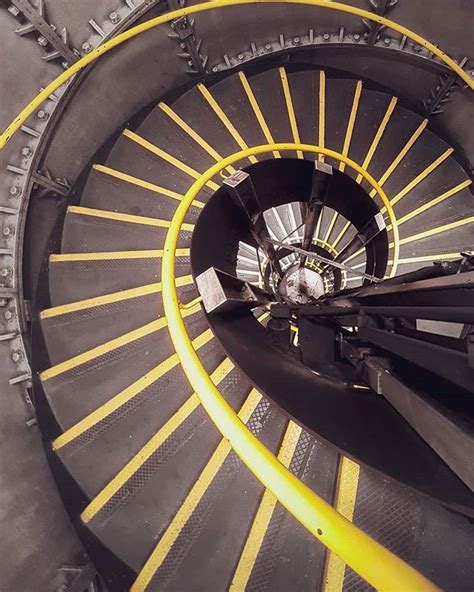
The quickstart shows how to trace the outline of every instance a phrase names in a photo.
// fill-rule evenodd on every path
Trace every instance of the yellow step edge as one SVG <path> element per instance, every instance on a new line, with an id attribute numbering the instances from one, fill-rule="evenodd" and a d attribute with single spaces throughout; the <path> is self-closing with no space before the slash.
<path id="1" fill-rule="evenodd" d="M 190 518 L 231 451 L 231 447 L 227 440 L 223 439 L 219 444 L 177 512 L 158 542 L 155 548 L 143 567 L 129 592 L 136 592 L 145 590 L 156 572 L 162 564 L 180 534 Z M 248 396 L 238 415 L 241 421 L 246 423 L 261 400 L 261 396 L 254 388 Z"/>
<path id="2" fill-rule="evenodd" d="M 195 179 L 198 179 L 200 175 L 196 170 L 182 162 L 177 158 L 169 154 L 160 148 L 139 135 L 129 130 L 125 129 L 122 134 L 124 136 L 133 141 L 155 155 L 161 158 L 173 166 L 182 171 L 189 176 Z M 210 180 L 205 184 L 214 191 L 219 190 L 219 185 L 213 181 Z"/>
<path id="3" fill-rule="evenodd" d="M 106 252 L 84 253 L 70 253 L 54 254 L 50 255 L 49 262 L 52 263 L 69 262 L 92 261 L 129 260 L 155 258 L 161 258 L 163 255 L 163 250 L 135 250 L 131 251 L 114 251 Z M 177 249 L 176 254 L 177 257 L 190 257 L 190 248 L 184 248 L 182 249 Z"/>
<path id="4" fill-rule="evenodd" d="M 325 115 L 326 107 L 325 103 L 326 101 L 326 76 L 324 70 L 319 70 L 319 98 L 318 121 L 318 143 L 319 147 L 325 147 L 325 123 L 326 119 Z M 319 154 L 317 159 L 321 162 L 325 162 L 325 157 L 323 154 Z"/>
<path id="5" fill-rule="evenodd" d="M 40 377 L 43 382 L 69 371 L 79 366 L 98 358 L 119 348 L 138 340 L 164 328 L 167 324 L 166 318 L 160 318 L 145 325 L 80 354 L 63 362 L 59 363 L 40 373 Z M 185 318 L 194 314 L 200 311 L 200 307 L 196 305 L 188 310 L 182 310 L 182 317 Z"/>
<path id="6" fill-rule="evenodd" d="M 107 175 L 154 192 L 176 200 L 177 201 L 181 201 L 183 197 L 183 194 L 164 188 L 160 186 L 109 167 L 95 163 L 92 168 L 95 170 Z M 203 208 L 205 204 L 198 200 L 194 200 L 193 205 L 200 208 Z"/>
<path id="7" fill-rule="evenodd" d="M 367 169 L 373 157 L 383 135 L 389 122 L 395 108 L 397 104 L 397 97 L 392 97 L 382 120 L 379 126 L 372 142 L 362 164 L 362 168 Z M 362 175 L 359 174 L 356 179 L 356 182 L 359 183 L 362 181 Z"/>
<path id="8" fill-rule="evenodd" d="M 154 218 L 117 212 L 102 210 L 79 206 L 70 206 L 67 208 L 68 213 L 111 220 L 156 227 L 169 228 L 170 222 L 171 221 Z M 183 230 L 193 232 L 195 225 L 193 224 L 185 223 L 181 226 Z"/>
<path id="9" fill-rule="evenodd" d="M 277 503 L 277 499 L 269 490 L 265 490 L 243 549 L 230 587 L 228 592 L 241 592 L 246 588 L 261 547 L 275 508 Z M 302 429 L 292 421 L 290 421 L 284 436 L 277 458 L 284 466 L 288 468 L 295 452 Z"/>
<path id="10" fill-rule="evenodd" d="M 440 260 L 454 260 L 460 258 L 460 252 L 452 252 L 450 253 L 445 253 L 429 255 L 419 256 L 398 259 L 400 264 L 407 264 L 423 262 L 430 262 Z M 389 260 L 388 263 L 391 264 L 393 260 Z"/>
<path id="11" fill-rule="evenodd" d="M 360 474 L 360 468 L 358 464 L 345 457 L 340 457 L 334 504 L 335 509 L 348 520 L 352 522 L 353 518 Z M 342 592 L 343 588 L 346 564 L 334 553 L 329 551 L 327 556 L 323 581 L 322 592 Z"/>
<path id="12" fill-rule="evenodd" d="M 354 128 L 362 91 L 363 85 L 362 81 L 358 80 L 354 92 L 353 101 L 349 117 L 342 152 L 343 156 L 348 156 Z M 346 166 L 344 162 L 341 161 L 339 164 L 339 171 L 344 172 Z M 329 239 L 327 234 L 325 240 Z"/>
<path id="13" fill-rule="evenodd" d="M 424 119 L 398 154 L 380 178 L 378 182 L 379 186 L 383 186 L 384 184 L 395 170 L 417 140 L 421 135 L 424 130 L 428 124 L 428 120 Z M 377 194 L 372 188 L 369 195 L 373 197 Z"/>
<path id="14" fill-rule="evenodd" d="M 146 374 L 112 398 L 76 424 L 67 430 L 53 441 L 52 446 L 53 450 L 57 451 L 87 431 L 141 393 L 145 389 L 158 380 L 173 368 L 179 365 L 179 359 L 176 353 L 174 353 Z M 209 328 L 193 340 L 193 346 L 196 351 L 210 341 L 213 337 L 212 331 Z"/>
<path id="15" fill-rule="evenodd" d="M 211 93 L 201 82 L 197 87 L 209 105 L 217 116 L 221 121 L 241 149 L 244 150 L 249 148 L 241 135 L 220 106 Z M 254 155 L 249 156 L 249 161 L 254 164 L 258 161 Z"/>
<path id="16" fill-rule="evenodd" d="M 92 501 L 86 508 L 81 515 L 81 519 L 85 523 L 89 522 L 141 467 L 183 423 L 200 404 L 199 398 L 194 392 L 145 445 L 131 460 L 108 484 Z M 211 379 L 218 385 L 223 381 L 226 376 L 233 370 L 234 365 L 227 357 L 216 369 L 211 375 Z"/>
<path id="17" fill-rule="evenodd" d="M 352 222 L 348 221 L 347 221 L 334 241 L 331 246 L 334 250 L 342 239 L 344 235 L 349 228 Z"/>
<path id="18" fill-rule="evenodd" d="M 40 313 L 40 318 L 43 319 L 55 317 L 61 315 L 72 313 L 87 309 L 106 305 L 130 299 L 137 298 L 161 292 L 162 288 L 161 282 L 158 282 L 138 287 L 90 298 L 83 300 L 46 309 Z M 177 278 L 177 286 L 185 286 L 193 283 L 193 279 L 191 275 L 188 275 Z"/>
<path id="19" fill-rule="evenodd" d="M 300 143 L 300 139 L 295 112 L 287 75 L 285 68 L 281 67 L 279 70 L 280 77 L 288 115 L 291 130 L 294 143 Z M 303 153 L 300 149 L 296 153 L 299 159 L 304 159 Z"/>
<path id="20" fill-rule="evenodd" d="M 166 104 L 160 101 L 159 107 L 172 121 L 186 133 L 205 151 L 213 158 L 216 162 L 222 160 L 223 157 L 199 134 L 186 122 L 170 107 Z M 237 171 L 232 165 L 226 168 L 231 175 Z"/>
<path id="21" fill-rule="evenodd" d="M 239 70 L 239 78 L 242 85 L 259 124 L 266 139 L 268 143 L 274 143 L 273 137 L 266 121 L 250 84 L 244 72 Z M 281 158 L 281 155 L 279 151 L 273 151 L 272 153 L 275 158 Z"/>
<path id="22" fill-rule="evenodd" d="M 401 239 L 399 244 L 402 245 L 406 244 L 445 232 L 474 222 L 474 216 L 470 216 L 472 217 L 462 219 L 443 225 L 427 230 L 405 238 Z M 393 248 L 393 243 L 390 243 L 388 247 Z"/>

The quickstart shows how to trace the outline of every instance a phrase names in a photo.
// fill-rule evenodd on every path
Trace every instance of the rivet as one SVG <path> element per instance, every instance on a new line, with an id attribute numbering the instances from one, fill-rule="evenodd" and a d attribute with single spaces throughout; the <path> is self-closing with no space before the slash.
<path id="1" fill-rule="evenodd" d="M 293 41 L 295 44 L 299 44 L 300 42 L 300 38 L 298 37 L 294 37 Z"/>
<path id="2" fill-rule="evenodd" d="M 89 53 L 92 49 L 92 47 L 90 43 L 88 42 L 84 42 L 82 45 L 82 49 L 85 53 Z"/>
<path id="3" fill-rule="evenodd" d="M 4 313 L 4 316 L 7 321 L 12 319 L 13 318 L 13 314 L 10 310 L 6 310 Z"/>
<path id="4" fill-rule="evenodd" d="M 218 70 L 217 66 L 214 66 L 212 69 L 213 72 L 217 72 Z"/>
<path id="5" fill-rule="evenodd" d="M 269 51 L 272 49 L 272 45 L 269 43 L 268 42 L 265 46 L 265 48 L 268 52 Z"/>
<path id="6" fill-rule="evenodd" d="M 0 269 L 0 277 L 6 278 L 11 276 L 12 271 L 11 268 L 6 268 L 8 267 Z"/>
<path id="7" fill-rule="evenodd" d="M 359 35 L 361 34 L 357 34 L 357 33 L 353 35 L 354 42 L 355 41 L 359 42 L 357 41 L 359 41 L 361 36 Z"/>
<path id="8" fill-rule="evenodd" d="M 22 358 L 22 352 L 20 351 L 14 351 L 13 353 L 12 351 L 11 357 L 12 361 L 16 363 L 20 362 Z"/>
<path id="9" fill-rule="evenodd" d="M 110 19 L 112 23 L 116 24 L 120 21 L 120 17 L 118 13 L 114 11 L 110 13 L 109 18 Z"/>
<path id="10" fill-rule="evenodd" d="M 391 43 L 391 39 L 389 37 L 385 37 L 383 41 L 385 45 L 389 45 Z"/>
<path id="11" fill-rule="evenodd" d="M 8 237 L 13 235 L 14 233 L 14 228 L 11 226 L 4 226 L 2 232 L 3 236 Z"/>
<path id="12" fill-rule="evenodd" d="M 44 121 L 48 119 L 49 115 L 47 112 L 41 109 L 37 113 L 37 117 L 42 121 Z"/>
<path id="13" fill-rule="evenodd" d="M 19 187 L 15 186 L 11 186 L 9 190 L 10 195 L 14 197 L 19 197 L 21 194 L 21 190 Z"/>
<path id="14" fill-rule="evenodd" d="M 323 39 L 325 40 L 329 40 L 330 36 L 329 33 L 324 33 L 323 35 Z"/>
<path id="15" fill-rule="evenodd" d="M 32 157 L 31 156 L 33 152 L 31 148 L 29 147 L 23 147 L 20 154 L 26 158 Z"/>

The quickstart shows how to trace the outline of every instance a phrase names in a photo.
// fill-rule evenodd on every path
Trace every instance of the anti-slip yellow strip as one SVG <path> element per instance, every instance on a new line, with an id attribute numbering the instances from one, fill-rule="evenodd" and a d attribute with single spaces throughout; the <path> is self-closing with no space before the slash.
<path id="1" fill-rule="evenodd" d="M 159 541 L 157 545 L 139 574 L 137 579 L 131 588 L 129 592 L 137 592 L 145 590 L 160 567 L 163 563 L 183 529 L 186 525 L 231 451 L 231 446 L 224 438 L 214 452 L 176 514 Z M 261 399 L 261 395 L 254 389 L 249 395 L 238 415 L 238 419 L 245 424 L 251 416 Z"/>
<path id="2" fill-rule="evenodd" d="M 383 202 L 388 205 L 390 219 L 398 242 L 396 223 L 388 198 L 372 177 L 356 163 L 338 153 L 328 149 L 304 144 L 281 143 L 256 147 L 230 156 L 209 169 L 194 183 L 177 209 L 167 234 L 162 263 L 163 302 L 171 338 L 184 371 L 205 409 L 216 426 L 242 460 L 258 479 L 303 526 L 375 588 L 382 591 L 408 590 L 412 592 L 440 590 L 419 573 L 357 528 L 291 473 L 245 426 L 222 396 L 208 375 L 194 349 L 181 318 L 175 285 L 175 265 L 174 250 L 177 245 L 181 224 L 192 201 L 207 181 L 225 167 L 253 154 L 260 154 L 275 151 L 300 151 L 325 155 L 342 161 L 359 173 L 378 191 Z M 135 586 L 134 592 L 145 589 L 147 583 Z"/>
<path id="3" fill-rule="evenodd" d="M 171 108 L 162 101 L 159 105 L 160 109 L 177 125 L 186 133 L 213 158 L 217 161 L 221 160 L 222 156 L 187 123 Z M 229 167 L 229 171 L 231 174 L 235 172 L 235 167 Z"/>
<path id="4" fill-rule="evenodd" d="M 291 130 L 294 143 L 300 143 L 300 138 L 292 99 L 288 79 L 286 72 L 284 68 L 279 68 L 279 72 L 286 105 Z M 299 160 L 304 158 L 302 151 L 297 151 L 296 153 Z"/>
<path id="5" fill-rule="evenodd" d="M 208 89 L 202 84 L 198 84 L 198 88 L 201 93 L 209 105 L 242 150 L 248 149 L 248 146 L 238 131 Z M 248 158 L 251 163 L 256 163 L 257 159 L 252 155 Z"/>
<path id="6" fill-rule="evenodd" d="M 264 494 L 259 506 L 236 569 L 230 588 L 230 592 L 240 592 L 245 590 L 247 585 L 267 531 L 277 503 L 277 499 L 269 490 L 265 490 Z M 290 421 L 285 434 L 277 457 L 279 462 L 288 469 L 293 457 L 302 429 L 292 421 Z"/>
<path id="7" fill-rule="evenodd" d="M 53 93 L 80 71 L 106 53 L 125 42 L 159 25 L 170 22 L 181 17 L 226 7 L 256 4 L 284 4 L 307 5 L 345 13 L 377 23 L 395 31 L 406 37 L 430 52 L 450 68 L 467 84 L 470 89 L 474 91 L 474 81 L 468 73 L 454 60 L 448 56 L 435 45 L 411 30 L 387 18 L 373 12 L 332 0 L 213 0 L 175 10 L 151 19 L 128 29 L 102 44 L 80 59 L 59 75 L 29 102 L 7 127 L 0 137 L 0 151 L 27 119 Z"/>
<path id="8" fill-rule="evenodd" d="M 384 184 L 395 170 L 417 140 L 421 135 L 428 123 L 428 119 L 422 120 L 422 122 L 412 135 L 406 144 L 399 153 L 386 170 L 378 182 L 380 186 L 383 186 Z M 371 198 L 375 196 L 375 192 L 373 189 L 370 193 Z"/>
<path id="9" fill-rule="evenodd" d="M 397 98 L 392 97 L 385 114 L 379 126 L 369 149 L 363 161 L 362 168 L 367 169 L 373 157 L 388 124 L 390 120 L 392 114 L 397 104 Z M 362 176 L 359 174 L 356 179 L 359 184 L 362 180 Z"/>
<path id="10" fill-rule="evenodd" d="M 162 288 L 161 282 L 160 282 L 108 294 L 50 308 L 45 310 L 40 313 L 40 319 L 50 318 L 79 311 L 110 304 L 161 292 Z M 193 279 L 191 275 L 186 275 L 176 279 L 178 286 L 185 286 L 193 283 Z"/>
<path id="11" fill-rule="evenodd" d="M 263 133 L 268 143 L 274 143 L 274 140 L 270 130 L 261 110 L 250 84 L 245 75 L 243 71 L 239 71 L 239 78 L 245 91 L 251 106 L 259 123 Z M 282 157 L 278 151 L 274 151 L 272 155 L 276 158 Z"/>
<path id="12" fill-rule="evenodd" d="M 325 112 L 326 108 L 325 104 L 326 86 L 326 78 L 325 73 L 322 69 L 319 73 L 319 98 L 318 121 L 318 144 L 321 148 L 325 146 Z M 324 154 L 318 154 L 318 161 L 324 162 Z"/>
<path id="13" fill-rule="evenodd" d="M 96 209 L 79 206 L 68 206 L 67 213 L 110 220 L 156 227 L 168 228 L 171 223 L 167 220 L 122 213 Z M 192 232 L 194 229 L 194 224 L 183 223 L 183 230 Z"/>
<path id="14" fill-rule="evenodd" d="M 50 255 L 49 262 L 52 263 L 71 262 L 92 261 L 132 260 L 141 259 L 150 259 L 161 258 L 163 254 L 163 250 L 135 250 L 131 251 L 120 251 L 81 253 L 70 253 L 54 254 Z M 177 249 L 176 254 L 177 257 L 190 257 L 190 248 L 184 248 L 182 249 Z"/>
<path id="15" fill-rule="evenodd" d="M 74 357 L 56 365 L 44 371 L 40 374 L 40 378 L 44 382 L 48 380 L 98 358 L 113 351 L 158 331 L 167 326 L 166 318 L 160 318 L 145 325 L 80 354 Z M 188 310 L 183 310 L 182 313 L 183 318 L 195 314 L 202 309 L 195 305 Z"/>
<path id="16" fill-rule="evenodd" d="M 58 450 L 66 445 L 96 425 L 121 407 L 144 391 L 148 387 L 174 368 L 179 365 L 179 357 L 175 354 L 173 354 L 142 377 L 126 388 L 76 424 L 67 430 L 52 442 L 53 450 Z M 209 328 L 192 341 L 193 347 L 197 350 L 210 341 L 213 337 L 211 330 Z"/>
<path id="17" fill-rule="evenodd" d="M 449 253 L 433 254 L 429 255 L 419 256 L 404 258 L 399 258 L 399 265 L 425 262 L 430 262 L 440 260 L 455 260 L 461 257 L 459 252 L 453 252 Z M 388 263 L 391 263 L 390 259 Z"/>
<path id="18" fill-rule="evenodd" d="M 109 483 L 92 501 L 86 508 L 81 515 L 82 522 L 88 523 L 106 504 L 129 480 L 143 465 L 183 423 L 200 404 L 199 399 L 194 392 L 186 401 L 170 418 L 147 443 L 138 453 Z M 211 379 L 218 385 L 227 377 L 234 367 L 231 361 L 227 357 L 216 369 L 211 375 Z"/>
<path id="19" fill-rule="evenodd" d="M 353 101 L 346 131 L 342 152 L 343 156 L 348 156 L 357 114 L 363 85 L 362 81 L 359 80 L 357 83 L 355 88 Z M 345 169 L 345 163 L 340 161 L 339 165 L 339 169 L 342 173 Z"/>
<path id="20" fill-rule="evenodd" d="M 399 244 L 402 245 L 417 241 L 426 238 L 437 235 L 441 233 L 461 227 L 470 224 L 474 223 L 474 216 L 462 219 L 449 223 L 433 228 L 427 230 L 405 238 L 401 239 Z M 389 247 L 393 249 L 393 243 L 390 243 Z"/>
<path id="21" fill-rule="evenodd" d="M 335 509 L 345 518 L 351 522 L 353 521 L 353 517 L 359 480 L 359 476 L 360 468 L 358 464 L 345 457 L 341 457 L 339 465 L 334 504 Z M 332 552 L 329 552 L 326 562 L 323 585 L 323 592 L 342 592 L 343 588 L 346 563 Z"/>
<path id="22" fill-rule="evenodd" d="M 191 177 L 195 179 L 199 178 L 199 174 L 196 170 L 182 162 L 177 158 L 173 156 L 134 132 L 126 129 L 121 134 L 141 146 Z M 215 191 L 219 189 L 219 185 L 210 179 L 206 184 L 208 187 Z"/>

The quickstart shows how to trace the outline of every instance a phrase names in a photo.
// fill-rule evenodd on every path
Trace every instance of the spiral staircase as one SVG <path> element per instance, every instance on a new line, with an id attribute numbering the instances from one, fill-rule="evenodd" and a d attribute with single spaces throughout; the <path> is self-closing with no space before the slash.
<path id="1" fill-rule="evenodd" d="M 395 281 L 400 276 L 462 260 L 457 278 L 474 250 L 471 154 L 467 120 L 472 109 L 471 89 L 456 88 L 456 75 L 444 72 L 422 108 L 414 99 L 419 86 L 439 79 L 441 63 L 413 43 L 407 63 L 404 46 L 373 22 L 366 33 L 355 27 L 347 44 L 345 14 L 332 13 L 329 22 L 338 35 L 310 30 L 310 49 L 301 35 L 273 50 L 273 42 L 225 56 L 223 65 L 213 58 L 213 25 L 216 47 L 242 43 L 244 23 L 257 23 L 262 8 L 276 17 L 263 22 L 260 40 L 283 24 L 298 27 L 311 11 L 328 20 L 322 7 L 248 4 L 235 24 L 224 10 L 184 18 L 167 27 L 163 25 L 121 45 L 68 85 L 45 125 L 31 182 L 29 209 L 24 208 L 21 283 L 34 302 L 29 316 L 17 306 L 27 352 L 17 362 L 30 365 L 19 382 L 30 390 L 50 469 L 69 518 L 50 510 L 42 531 L 53 521 L 71 521 L 81 542 L 68 531 L 63 545 L 85 550 L 93 565 L 56 590 L 248 590 L 346 591 L 375 589 L 325 542 L 326 526 L 313 533 L 261 478 L 221 426 L 192 380 L 200 372 L 178 348 L 170 304 L 174 302 L 184 324 L 183 339 L 195 350 L 201 368 L 242 424 L 315 499 L 321 500 L 400 559 L 413 568 L 414 580 L 408 580 L 401 566 L 399 586 L 385 589 L 471 590 L 474 574 L 472 559 L 473 483 L 410 425 L 350 363 L 333 373 L 333 363 L 307 362 L 302 321 L 282 324 L 266 302 L 215 314 L 207 308 L 200 278 L 211 266 L 287 304 L 295 268 L 317 283 L 290 305 L 305 305 L 317 296 L 363 294 L 371 282 Z M 247 173 L 262 204 L 263 229 L 273 247 L 256 240 L 243 211 L 230 197 L 230 183 L 241 169 Z M 313 170 L 331 170 L 331 187 L 310 240 L 304 266 L 298 251 L 304 245 Z M 179 4 L 127 3 L 131 15 L 108 18 L 117 28 L 92 27 L 102 40 Z M 156 61 L 146 59 L 148 49 L 177 38 L 188 71 L 177 76 L 178 66 L 162 51 L 165 81 L 151 82 Z M 472 448 L 472 403 L 463 388 L 447 389 L 452 397 L 466 456 Z M 440 335 L 436 343 L 453 343 L 468 358 L 468 323 L 425 328 Z M 8 580 L 8 590 L 53 589 L 42 583 L 36 588 L 20 575 Z M 453 94 L 460 97 L 459 110 L 435 115 Z M 389 83 L 388 65 L 405 71 L 406 81 Z M 360 239 L 371 220 L 377 220 L 377 232 L 364 243 Z M 380 1 L 372 10 L 382 15 L 401 9 Z M 93 37 L 81 45 L 85 56 L 100 42 Z M 97 80 L 112 81 L 119 71 L 131 77 L 115 78 L 118 92 Z M 357 555 L 357 538 L 347 538 L 347 553 Z M 463 2 L 449 17 L 458 28 Z M 177 208 L 190 203 L 177 227 Z M 176 229 L 177 245 L 170 253 L 170 234 Z M 397 44 L 399 56 L 389 58 L 389 45 Z M 91 91 L 101 107 L 93 114 Z M 366 557 L 366 564 L 378 563 L 379 555 Z M 56 195 L 53 207 L 43 197 Z"/>

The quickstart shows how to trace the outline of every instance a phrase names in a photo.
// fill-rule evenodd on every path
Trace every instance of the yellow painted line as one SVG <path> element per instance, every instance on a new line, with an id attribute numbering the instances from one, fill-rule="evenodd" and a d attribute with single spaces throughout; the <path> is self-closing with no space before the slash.
<path id="1" fill-rule="evenodd" d="M 166 318 L 160 318 L 120 336 L 56 365 L 42 372 L 39 376 L 43 382 L 62 374 L 98 358 L 113 351 L 158 331 L 167 325 Z M 194 306 L 188 310 L 183 310 L 182 314 L 183 318 L 193 315 L 200 311 L 200 307 Z"/>
<path id="2" fill-rule="evenodd" d="M 130 592 L 144 591 L 167 556 L 183 529 L 186 525 L 231 451 L 231 447 L 227 440 L 223 439 L 219 444 L 208 462 L 159 541 L 157 545 L 143 567 L 136 580 L 132 586 Z M 240 422 L 246 423 L 261 400 L 261 395 L 253 388 L 238 414 Z"/>
<path id="3" fill-rule="evenodd" d="M 288 80 L 285 68 L 279 68 L 279 72 L 287 110 L 290 125 L 294 143 L 300 143 L 300 138 L 292 98 Z M 302 150 L 296 151 L 298 159 L 302 159 L 304 158 Z"/>
<path id="4" fill-rule="evenodd" d="M 450 197 L 458 193 L 463 189 L 469 186 L 473 182 L 469 179 L 454 187 L 439 196 L 417 208 L 404 216 L 398 219 L 397 223 L 400 225 L 407 221 L 412 219 L 427 210 L 431 208 L 444 201 Z"/>
<path id="5" fill-rule="evenodd" d="M 165 196 L 181 202 L 183 195 L 174 191 L 164 188 L 160 186 L 136 177 L 127 174 L 112 168 L 99 164 L 95 164 L 92 168 L 97 171 L 120 180 Z M 193 205 L 200 208 L 204 207 L 204 203 L 195 199 Z"/>
<path id="6" fill-rule="evenodd" d="M 245 590 L 272 517 L 277 503 L 276 497 L 267 489 L 264 493 L 242 552 L 229 590 L 231 592 L 241 592 Z M 290 421 L 278 454 L 278 459 L 284 466 L 288 468 L 293 457 L 302 429 L 292 421 Z"/>
<path id="7" fill-rule="evenodd" d="M 108 484 L 92 501 L 85 509 L 81 515 L 81 519 L 85 523 L 89 522 L 106 504 L 129 480 L 158 449 L 162 446 L 183 423 L 200 404 L 199 399 L 194 392 L 186 401 L 168 420 L 137 454 Z M 227 357 L 216 369 L 210 376 L 216 385 L 219 385 L 234 367 L 233 363 Z"/>
<path id="8" fill-rule="evenodd" d="M 428 119 L 424 119 L 422 122 L 412 135 L 406 144 L 402 149 L 397 156 L 389 166 L 379 180 L 379 185 L 383 186 L 384 184 L 395 170 L 417 140 L 421 135 L 428 123 Z M 371 198 L 375 196 L 375 192 L 373 189 L 370 193 Z"/>
<path id="9" fill-rule="evenodd" d="M 79 311 L 110 304 L 161 292 L 162 288 L 161 282 L 158 282 L 139 287 L 103 295 L 87 299 L 50 308 L 43 311 L 39 314 L 41 319 L 50 318 Z M 188 275 L 177 278 L 177 285 L 182 286 L 193 284 L 193 279 L 191 275 Z"/>
<path id="10" fill-rule="evenodd" d="M 359 480 L 359 465 L 344 456 L 339 461 L 339 466 L 334 505 L 337 511 L 348 520 L 352 523 Z M 346 565 L 345 562 L 332 552 L 329 552 L 326 562 L 324 579 L 323 584 L 323 592 L 342 592 Z"/>
<path id="11" fill-rule="evenodd" d="M 343 263 L 347 264 L 347 263 L 361 254 L 364 253 L 365 249 L 365 247 L 362 247 L 359 249 L 343 261 Z"/>
<path id="12" fill-rule="evenodd" d="M 399 192 L 390 202 L 393 207 L 397 203 L 408 193 L 422 181 L 453 153 L 454 149 L 453 148 L 449 148 L 432 163 L 427 167 Z M 383 214 L 386 208 L 382 208 L 382 212 Z"/>
<path id="13" fill-rule="evenodd" d="M 92 261 L 130 260 L 140 259 L 161 258 L 163 254 L 163 250 L 134 250 L 132 251 L 116 251 L 106 252 L 84 253 L 54 254 L 50 255 L 49 262 L 52 263 L 69 262 Z M 190 257 L 190 248 L 184 248 L 182 249 L 177 249 L 176 256 L 179 257 Z"/>
<path id="14" fill-rule="evenodd" d="M 406 244 L 445 232 L 474 222 L 474 216 L 462 219 L 440 226 L 424 231 L 408 237 L 406 237 L 400 240 L 400 245 Z M 390 243 L 389 247 L 393 249 L 393 243 Z"/>
<path id="15" fill-rule="evenodd" d="M 211 10 L 233 6 L 257 4 L 284 4 L 307 5 L 341 12 L 369 20 L 389 28 L 403 35 L 425 48 L 438 58 L 451 69 L 467 84 L 470 89 L 474 91 L 474 81 L 471 77 L 455 60 L 451 58 L 438 47 L 413 31 L 387 18 L 370 11 L 335 1 L 327 0 L 215 0 L 211 2 L 205 2 L 175 10 L 145 21 L 119 34 L 95 48 L 91 52 L 80 59 L 59 75 L 33 98 L 12 121 L 0 136 L 0 151 L 22 125 L 48 98 L 52 94 L 80 71 L 106 53 L 125 42 L 153 28 L 181 17 Z"/>
<path id="16" fill-rule="evenodd" d="M 385 114 L 375 135 L 371 145 L 362 164 L 362 168 L 367 169 L 379 144 L 381 139 L 390 120 L 392 114 L 397 104 L 397 97 L 392 97 Z M 362 180 L 362 176 L 359 174 L 356 180 L 359 184 Z"/>
<path id="17" fill-rule="evenodd" d="M 451 260 L 460 259 L 460 252 L 453 252 L 451 253 L 447 253 L 419 256 L 404 258 L 399 259 L 399 265 L 406 264 L 424 262 L 430 262 L 440 260 Z M 393 263 L 389 259 L 388 264 Z"/>
<path id="18" fill-rule="evenodd" d="M 324 70 L 320 70 L 319 75 L 319 102 L 318 125 L 318 144 L 321 148 L 325 146 L 325 112 L 326 78 Z M 318 161 L 324 162 L 325 158 L 323 154 L 320 153 L 318 156 Z"/>
<path id="19" fill-rule="evenodd" d="M 177 158 L 174 157 L 149 141 L 135 133 L 125 128 L 122 135 L 128 138 L 162 159 L 191 177 L 195 179 L 199 178 L 200 174 L 196 170 L 182 162 Z M 210 179 L 207 183 L 208 187 L 215 191 L 219 189 L 219 185 Z"/>
<path id="20" fill-rule="evenodd" d="M 239 78 L 243 87 L 264 135 L 268 143 L 274 143 L 274 140 L 270 130 L 257 101 L 253 91 L 243 71 L 239 71 Z M 276 158 L 281 158 L 281 154 L 277 151 L 273 151 L 273 156 Z"/>
<path id="21" fill-rule="evenodd" d="M 285 151 L 301 150 L 310 153 L 322 153 L 326 156 L 342 161 L 362 175 L 372 187 L 376 187 L 383 202 L 388 204 L 390 220 L 393 225 L 396 245 L 398 240 L 396 223 L 387 196 L 370 174 L 353 161 L 332 150 L 307 144 L 280 143 L 259 146 L 232 155 L 207 170 L 193 185 L 177 208 L 166 238 L 162 264 L 163 302 L 171 338 L 185 373 L 206 411 L 217 428 L 257 479 L 276 496 L 278 500 L 306 529 L 329 549 L 334 552 L 371 585 L 380 591 L 407 590 L 415 592 L 440 590 L 433 583 L 351 523 L 283 466 L 272 452 L 246 427 L 223 397 L 209 377 L 194 349 L 181 318 L 174 281 L 175 273 L 174 250 L 177 244 L 181 224 L 192 201 L 206 182 L 226 166 L 242 160 L 252 154 L 265 154 L 274 150 Z M 397 264 L 397 248 L 395 245 L 392 274 Z"/>
<path id="22" fill-rule="evenodd" d="M 69 206 L 67 211 L 69 213 L 86 216 L 110 220 L 156 227 L 168 228 L 171 223 L 167 220 L 160 219 L 129 214 L 96 209 L 79 206 Z M 194 224 L 185 224 L 183 226 L 183 230 L 190 231 L 194 230 Z"/>
<path id="23" fill-rule="evenodd" d="M 248 146 L 238 131 L 227 116 L 223 110 L 214 98 L 209 90 L 202 84 L 198 84 L 198 88 L 209 105 L 221 121 L 232 136 L 238 145 L 243 151 L 249 148 Z M 248 157 L 251 163 L 256 163 L 257 159 L 253 155 Z"/>
<path id="24" fill-rule="evenodd" d="M 337 210 L 336 212 L 335 210 L 331 219 L 327 229 L 323 241 L 328 242 L 330 236 L 335 224 L 339 214 L 338 214 Z"/>
<path id="25" fill-rule="evenodd" d="M 348 155 L 352 138 L 354 128 L 359 105 L 363 84 L 360 80 L 357 83 L 355 88 L 353 101 L 349 118 L 344 141 L 342 152 L 344 156 Z M 344 171 L 346 166 L 344 162 L 339 162 L 339 169 L 342 173 Z"/>
<path id="26" fill-rule="evenodd" d="M 333 243 L 332 242 L 332 247 L 335 248 L 336 248 L 338 244 L 341 240 L 344 235 L 348 229 L 350 227 L 351 223 L 350 221 L 347 221 L 345 225 L 343 227 Z"/>
<path id="27" fill-rule="evenodd" d="M 179 359 L 176 353 L 174 353 L 146 374 L 116 395 L 58 437 L 52 443 L 53 450 L 57 451 L 96 425 L 135 397 L 174 368 L 179 365 Z M 194 350 L 197 350 L 210 341 L 213 337 L 212 331 L 208 329 L 192 341 Z"/>
<path id="28" fill-rule="evenodd" d="M 186 133 L 213 158 L 217 161 L 222 160 L 223 157 L 199 134 L 186 122 L 170 107 L 162 102 L 159 105 L 160 109 L 177 125 Z M 235 167 L 229 167 L 228 170 L 232 175 L 235 171 Z"/>

